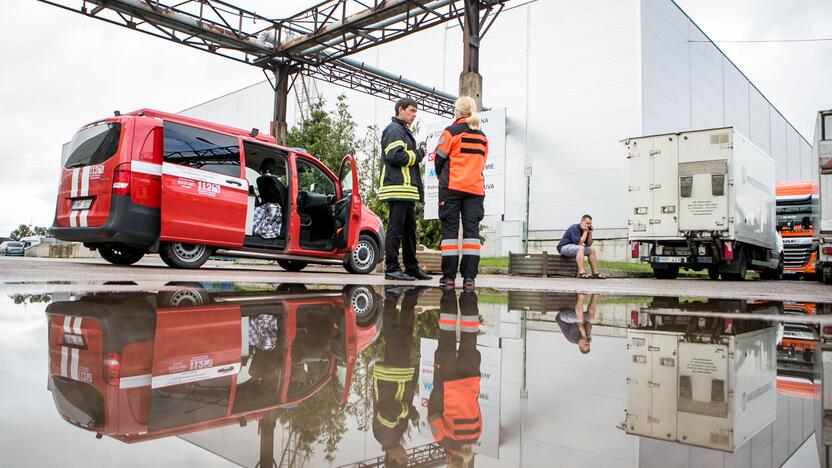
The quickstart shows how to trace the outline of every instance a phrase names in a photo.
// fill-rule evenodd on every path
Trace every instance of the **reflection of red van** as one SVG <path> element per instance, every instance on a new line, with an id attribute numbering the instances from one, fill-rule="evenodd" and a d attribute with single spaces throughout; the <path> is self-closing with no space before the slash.
<path id="1" fill-rule="evenodd" d="M 349 272 L 369 273 L 380 260 L 384 234 L 380 218 L 361 203 L 354 157 L 348 154 L 342 161 L 338 178 L 314 156 L 275 145 L 273 137 L 186 117 L 146 109 L 96 122 L 83 128 L 74 136 L 64 163 L 52 232 L 58 239 L 81 242 L 99 251 L 104 259 L 115 264 L 133 264 L 149 252 L 158 252 L 168 266 L 197 269 L 213 252 L 228 256 L 276 259 L 286 270 L 299 271 L 309 263 L 342 264 Z M 284 223 L 270 240 L 254 234 L 254 209 L 266 201 L 280 205 Z M 268 166 L 272 177 L 264 187 L 257 187 L 262 168 Z"/>
<path id="2" fill-rule="evenodd" d="M 49 322 L 49 386 L 60 415 L 74 425 L 130 443 L 258 419 L 275 408 L 295 405 L 329 385 L 340 405 L 346 402 L 358 349 L 355 313 L 340 291 L 302 291 L 284 294 L 267 292 L 205 294 L 194 301 L 179 301 L 174 294 L 90 294 L 73 301 L 55 302 L 46 309 Z M 156 304 L 172 300 L 181 305 Z"/>

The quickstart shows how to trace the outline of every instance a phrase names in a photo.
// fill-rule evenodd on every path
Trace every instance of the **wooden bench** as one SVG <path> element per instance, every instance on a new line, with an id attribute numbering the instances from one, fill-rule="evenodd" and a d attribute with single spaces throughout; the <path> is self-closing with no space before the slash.
<path id="1" fill-rule="evenodd" d="M 545 278 L 554 276 L 571 277 L 575 277 L 578 271 L 576 263 L 574 258 L 562 256 L 556 253 L 549 253 L 545 251 L 539 254 L 521 254 L 509 253 L 509 275 L 541 276 Z"/>

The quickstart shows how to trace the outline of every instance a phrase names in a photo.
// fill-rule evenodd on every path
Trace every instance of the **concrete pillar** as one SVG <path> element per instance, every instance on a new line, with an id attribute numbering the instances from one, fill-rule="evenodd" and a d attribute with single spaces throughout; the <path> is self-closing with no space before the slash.
<path id="1" fill-rule="evenodd" d="M 282 145 L 287 145 L 288 124 L 286 120 L 289 89 L 289 66 L 279 66 L 274 69 L 275 81 L 276 79 L 274 102 L 274 116 L 271 125 L 271 134 L 275 139 L 277 144 Z"/>
<path id="2" fill-rule="evenodd" d="M 476 72 L 463 73 L 460 75 L 459 92 L 459 96 L 470 96 L 475 100 L 478 110 L 482 110 L 482 78 L 480 74 Z"/>

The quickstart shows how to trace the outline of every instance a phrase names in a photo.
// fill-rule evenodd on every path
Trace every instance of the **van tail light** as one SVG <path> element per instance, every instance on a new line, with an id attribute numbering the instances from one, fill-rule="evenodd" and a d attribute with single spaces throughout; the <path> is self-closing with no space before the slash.
<path id="1" fill-rule="evenodd" d="M 730 261 L 734 259 L 733 245 L 733 241 L 728 241 L 724 243 L 723 250 L 723 256 L 724 260 Z"/>
<path id="2" fill-rule="evenodd" d="M 832 247 L 823 247 L 822 249 L 822 253 L 825 255 L 832 255 Z"/>
<path id="3" fill-rule="evenodd" d="M 637 328 L 639 324 L 639 314 L 638 310 L 631 310 L 630 315 L 630 327 L 633 328 Z"/>
<path id="4" fill-rule="evenodd" d="M 639 258 L 639 243 L 637 242 L 631 242 L 631 258 L 635 259 Z"/>
<path id="5" fill-rule="evenodd" d="M 832 335 L 832 326 L 827 326 L 823 328 L 823 334 L 828 335 Z"/>
<path id="6" fill-rule="evenodd" d="M 117 353 L 106 353 L 104 360 L 104 368 L 103 370 L 105 382 L 109 385 L 118 386 L 120 379 L 120 355 Z"/>
<path id="7" fill-rule="evenodd" d="M 112 193 L 115 195 L 130 195 L 130 184 L 131 180 L 130 163 L 125 163 L 117 166 L 114 173 L 112 189 Z"/>

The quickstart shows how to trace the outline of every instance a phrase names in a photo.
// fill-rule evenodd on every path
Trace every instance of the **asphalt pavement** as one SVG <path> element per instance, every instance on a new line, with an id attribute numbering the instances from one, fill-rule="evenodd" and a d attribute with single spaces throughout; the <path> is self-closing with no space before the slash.
<path id="1" fill-rule="evenodd" d="M 162 284 L 174 282 L 298 283 L 332 285 L 361 284 L 373 285 L 396 284 L 385 280 L 382 274 L 357 275 L 348 273 L 340 267 L 312 265 L 300 273 L 287 272 L 272 264 L 239 264 L 223 261 L 210 261 L 197 271 L 168 268 L 157 256 L 148 256 L 137 264 L 130 266 L 113 266 L 100 259 L 61 259 L 0 257 L 0 292 L 15 293 L 72 290 L 83 284 L 85 289 L 110 285 L 122 287 L 132 282 L 141 287 L 147 284 Z M 773 281 L 751 280 L 740 282 L 714 281 L 703 278 L 682 278 L 674 280 L 658 280 L 650 278 L 620 278 L 601 280 L 566 278 L 535 278 L 500 275 L 481 275 L 477 280 L 477 287 L 505 290 L 538 290 L 558 292 L 584 292 L 611 295 L 648 296 L 673 296 L 772 300 L 832 303 L 832 287 L 813 281 Z M 439 283 L 437 279 L 419 284 L 433 285 Z"/>

